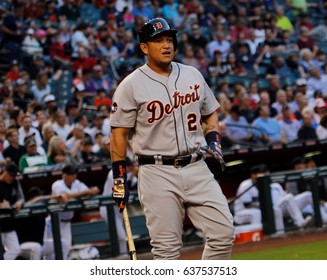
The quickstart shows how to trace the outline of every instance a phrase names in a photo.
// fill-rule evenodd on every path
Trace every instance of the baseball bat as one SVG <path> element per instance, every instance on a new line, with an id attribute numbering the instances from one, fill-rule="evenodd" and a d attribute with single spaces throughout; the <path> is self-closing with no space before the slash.
<path id="1" fill-rule="evenodd" d="M 137 260 L 136 251 L 134 242 L 131 228 L 130 223 L 127 207 L 125 207 L 123 211 L 123 218 L 126 232 L 127 236 L 128 243 L 128 247 L 131 260 Z"/>

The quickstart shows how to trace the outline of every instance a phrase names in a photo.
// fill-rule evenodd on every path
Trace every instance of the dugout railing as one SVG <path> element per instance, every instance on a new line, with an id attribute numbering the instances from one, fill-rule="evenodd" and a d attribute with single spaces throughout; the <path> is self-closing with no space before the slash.
<path id="1" fill-rule="evenodd" d="M 314 220 L 314 226 L 318 228 L 323 226 L 320 209 L 320 200 L 327 200 L 326 194 L 327 186 L 327 165 L 313 169 L 306 169 L 299 171 L 276 172 L 258 177 L 257 182 L 259 193 L 259 197 L 262 216 L 263 231 L 265 235 L 271 235 L 276 233 L 276 229 L 274 219 L 274 214 L 270 189 L 270 184 L 273 182 L 279 182 L 285 189 L 286 183 L 293 182 L 305 181 L 307 185 L 307 190 L 311 191 L 313 200 Z"/>

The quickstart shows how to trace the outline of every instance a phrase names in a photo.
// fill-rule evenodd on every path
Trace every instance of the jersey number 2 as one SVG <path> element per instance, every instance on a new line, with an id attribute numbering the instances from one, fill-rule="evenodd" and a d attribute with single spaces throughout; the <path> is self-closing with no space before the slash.
<path id="1" fill-rule="evenodd" d="M 187 116 L 188 124 L 188 130 L 191 131 L 196 131 L 197 129 L 196 118 L 196 114 L 194 113 L 192 113 Z"/>

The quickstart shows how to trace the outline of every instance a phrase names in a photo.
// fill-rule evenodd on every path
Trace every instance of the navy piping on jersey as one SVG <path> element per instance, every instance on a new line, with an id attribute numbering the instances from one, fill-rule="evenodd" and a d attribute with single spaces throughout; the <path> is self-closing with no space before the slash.
<path id="1" fill-rule="evenodd" d="M 172 104 L 172 102 L 171 97 L 169 93 L 169 91 L 165 85 L 161 82 L 151 77 L 139 68 L 138 68 L 140 71 L 150 79 L 162 85 L 165 89 L 169 99 L 170 103 L 171 106 Z M 178 155 L 180 155 L 180 151 L 179 146 L 177 130 L 176 119 L 175 112 L 173 112 L 174 124 L 175 127 L 176 141 L 178 151 Z"/>
<path id="2" fill-rule="evenodd" d="M 181 119 L 182 117 L 181 123 L 182 123 L 184 139 L 186 148 L 188 153 L 189 153 L 189 148 L 187 142 L 186 132 L 185 128 L 185 124 L 183 120 L 183 108 L 184 107 L 180 106 L 181 114 Z M 177 77 L 175 81 L 175 90 L 177 90 L 177 83 L 180 76 L 180 67 L 176 62 L 176 64 L 178 68 L 178 73 Z"/>

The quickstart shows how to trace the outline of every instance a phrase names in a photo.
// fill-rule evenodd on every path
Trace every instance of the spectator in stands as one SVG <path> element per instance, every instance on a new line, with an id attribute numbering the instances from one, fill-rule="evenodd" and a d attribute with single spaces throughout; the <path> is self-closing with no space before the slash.
<path id="1" fill-rule="evenodd" d="M 315 98 L 313 107 L 317 122 L 320 122 L 321 117 L 327 112 L 327 103 L 323 98 L 319 97 L 320 98 Z"/>
<path id="2" fill-rule="evenodd" d="M 67 148 L 69 151 L 73 151 L 77 150 L 82 140 L 86 137 L 90 137 L 89 135 L 84 132 L 84 128 L 83 126 L 79 124 L 75 124 L 73 129 L 71 133 L 71 137 L 68 138 L 65 143 Z"/>
<path id="3" fill-rule="evenodd" d="M 96 59 L 93 58 L 87 55 L 87 51 L 82 47 L 79 47 L 77 51 L 77 56 L 73 63 L 72 68 L 72 70 L 76 71 L 81 70 L 89 69 L 93 69 L 93 68 L 97 63 Z"/>
<path id="4" fill-rule="evenodd" d="M 44 124 L 42 127 L 42 133 L 43 141 L 42 145 L 41 145 L 45 152 L 46 153 L 48 153 L 49 142 L 50 140 L 55 134 L 52 124 Z"/>
<path id="5" fill-rule="evenodd" d="M 230 42 L 225 39 L 225 34 L 221 31 L 217 31 L 213 34 L 213 38 L 207 45 L 207 51 L 211 60 L 212 58 L 213 60 L 215 51 L 218 50 L 221 52 L 222 58 L 226 58 L 231 49 L 231 45 Z"/>
<path id="6" fill-rule="evenodd" d="M 279 124 L 275 119 L 270 117 L 270 110 L 268 106 L 266 105 L 260 105 L 258 109 L 258 112 L 259 116 L 254 120 L 252 124 L 254 128 L 258 128 L 254 130 L 254 136 L 263 143 L 269 144 L 273 144 L 278 143 L 283 144 L 286 142 L 285 139 L 282 134 L 281 128 Z"/>
<path id="7" fill-rule="evenodd" d="M 163 2 L 166 2 L 162 5 L 162 9 L 161 14 L 163 17 L 164 18 L 170 22 L 174 19 L 173 18 L 177 16 L 178 14 L 178 3 L 177 3 L 173 0 L 166 0 Z"/>
<path id="8" fill-rule="evenodd" d="M 279 27 L 282 31 L 286 30 L 292 33 L 294 32 L 294 28 L 292 23 L 290 19 L 285 15 L 285 11 L 283 5 L 282 7 L 281 5 L 276 7 L 276 23 L 277 27 Z"/>
<path id="9" fill-rule="evenodd" d="M 78 172 L 75 166 L 69 165 L 62 168 L 62 179 L 55 181 L 52 185 L 52 195 L 59 195 L 63 194 L 67 195 L 68 199 L 72 199 L 88 195 L 93 196 L 99 193 L 99 189 L 97 186 L 93 186 L 89 187 L 79 180 L 78 181 L 77 176 Z M 72 245 L 71 221 L 74 215 L 74 211 L 59 212 L 60 232 L 61 236 L 68 244 L 69 249 Z"/>
<path id="10" fill-rule="evenodd" d="M 115 87 L 115 83 L 114 82 L 108 75 L 104 75 L 103 69 L 101 65 L 99 64 L 98 64 L 93 67 L 93 71 L 91 79 L 97 90 L 100 89 L 104 90 L 107 94 Z"/>
<path id="11" fill-rule="evenodd" d="M 247 70 L 244 64 L 243 65 L 243 61 L 249 59 L 249 63 L 252 64 L 251 60 L 247 54 L 243 52 L 239 52 L 237 56 L 235 52 L 231 52 L 227 55 L 226 60 L 223 64 L 223 68 L 226 74 L 228 75 L 243 76 L 247 74 Z"/>
<path id="12" fill-rule="evenodd" d="M 34 99 L 36 99 L 39 103 L 44 104 L 44 97 L 47 95 L 51 94 L 51 88 L 46 72 L 39 72 L 37 75 L 35 83 L 31 88 L 31 92 L 33 93 Z"/>
<path id="13" fill-rule="evenodd" d="M 306 93 L 309 99 L 309 104 L 313 102 L 310 101 L 313 101 L 313 93 L 318 90 L 322 92 L 322 94 L 327 96 L 327 76 L 326 74 L 322 74 L 320 68 L 318 67 L 312 67 L 310 70 L 310 76 L 307 81 L 307 89 Z"/>
<path id="14" fill-rule="evenodd" d="M 2 82 L 0 90 L 0 98 L 1 102 L 4 98 L 10 97 L 13 97 L 13 92 L 14 90 L 13 83 L 10 78 L 6 77 L 2 77 Z"/>
<path id="15" fill-rule="evenodd" d="M 318 45 L 316 44 L 316 40 L 312 37 L 310 36 L 310 32 L 308 28 L 306 27 L 301 27 L 300 32 L 300 34 L 297 39 L 297 44 L 300 50 L 303 49 L 307 48 L 311 50 L 313 54 L 313 56 L 315 56 L 319 49 Z"/>
<path id="16" fill-rule="evenodd" d="M 201 34 L 201 29 L 199 24 L 198 23 L 194 23 L 191 28 L 191 34 L 190 32 L 188 41 L 190 45 L 194 48 L 198 47 L 205 48 L 206 48 L 208 41 L 206 37 Z"/>
<path id="17" fill-rule="evenodd" d="M 210 61 L 207 57 L 205 51 L 205 49 L 201 47 L 196 47 L 194 50 L 194 55 L 196 59 L 199 66 L 198 66 L 199 68 L 198 69 L 205 78 L 206 80 L 208 77 L 207 72 L 207 68 L 210 62 Z"/>
<path id="18" fill-rule="evenodd" d="M 238 106 L 235 105 L 231 107 L 230 111 L 230 115 L 228 116 L 224 119 L 224 123 L 226 124 L 226 134 L 234 143 L 246 145 L 252 139 L 253 135 L 252 129 L 250 127 L 249 123 L 244 116 L 241 115 L 240 110 Z"/>
<path id="19" fill-rule="evenodd" d="M 101 14 L 100 16 L 102 20 L 107 21 L 110 14 L 115 14 L 117 13 L 116 6 L 116 1 L 114 0 L 106 0 L 106 4 L 104 8 L 101 10 Z"/>
<path id="20" fill-rule="evenodd" d="M 192 46 L 190 45 L 186 45 L 184 48 L 183 52 L 183 56 L 181 60 L 182 63 L 188 65 L 192 66 L 198 69 L 199 69 L 199 65 L 197 60 L 194 56 L 194 50 Z"/>
<path id="21" fill-rule="evenodd" d="M 34 98 L 33 94 L 30 92 L 29 91 L 28 85 L 24 79 L 20 78 L 16 81 L 13 94 L 14 101 L 14 105 L 19 107 L 20 108 L 24 111 L 26 111 L 29 104 Z"/>
<path id="22" fill-rule="evenodd" d="M 18 134 L 18 132 L 16 128 L 9 128 L 7 129 L 6 138 L 9 143 L 8 147 L 5 148 L 3 152 L 3 156 L 8 162 L 12 162 L 16 164 L 18 166 L 20 157 L 27 152 L 23 145 L 19 145 Z"/>
<path id="23" fill-rule="evenodd" d="M 231 107 L 233 106 L 231 101 L 228 97 L 221 99 L 220 102 L 221 106 L 220 107 L 219 117 L 219 121 L 221 121 L 228 117 L 230 114 Z"/>
<path id="24" fill-rule="evenodd" d="M 101 143 L 100 143 L 98 151 L 96 152 L 96 156 L 99 160 L 99 162 L 106 162 L 111 161 L 110 150 L 110 137 L 106 136 L 103 136 L 102 139 Z"/>
<path id="25" fill-rule="evenodd" d="M 46 154 L 39 154 L 37 151 L 37 143 L 33 134 L 29 136 L 26 136 L 24 140 L 24 145 L 26 150 L 26 154 L 25 154 L 20 158 L 19 163 L 19 169 L 22 173 L 26 173 L 31 171 L 35 172 L 35 170 L 42 170 L 42 168 L 39 169 L 38 167 L 42 167 L 47 166 L 51 164 L 48 160 Z"/>
<path id="26" fill-rule="evenodd" d="M 282 78 L 287 77 L 290 75 L 290 69 L 285 61 L 281 55 L 274 55 L 272 58 L 272 64 L 269 66 L 268 67 L 266 73 L 266 78 L 269 79 L 275 77 L 282 79 Z"/>
<path id="27" fill-rule="evenodd" d="M 21 47 L 23 30 L 21 29 L 22 25 L 21 19 L 23 11 L 23 3 L 17 3 L 14 7 L 13 12 L 11 12 L 13 6 L 8 2 L 3 0 L 0 6 L 0 10 L 3 14 L 3 19 L 0 28 L 1 33 L 2 31 L 2 46 L 9 51 L 10 55 L 10 59 L 12 60 L 16 59 L 18 62 L 22 62 Z"/>
<path id="28" fill-rule="evenodd" d="M 87 39 L 88 33 L 88 26 L 86 23 L 82 22 L 76 28 L 72 36 L 71 40 L 72 54 L 72 58 L 76 60 L 79 56 L 79 50 L 82 49 L 84 50 L 86 54 L 91 50 L 90 42 L 88 38 Z"/>
<path id="29" fill-rule="evenodd" d="M 13 60 L 10 65 L 8 72 L 6 72 L 5 77 L 9 78 L 11 82 L 16 82 L 18 79 L 20 75 L 20 67 L 17 60 Z"/>
<path id="30" fill-rule="evenodd" d="M 253 100 L 258 104 L 260 100 L 259 90 L 258 86 L 258 82 L 255 80 L 251 80 L 249 84 L 249 88 L 248 91 L 249 97 Z"/>
<path id="31" fill-rule="evenodd" d="M 18 169 L 15 164 L 12 163 L 7 165 L 0 175 L 0 208 L 4 209 L 12 207 L 14 208 L 16 212 L 22 208 L 25 201 L 23 192 L 21 187 L 19 181 L 15 179 L 17 174 Z M 13 260 L 17 258 L 21 252 L 13 218 L 9 218 L 1 221 L 1 226 L 0 231 L 2 244 L 5 250 L 4 254 L 3 256 L 5 260 Z"/>
<path id="32" fill-rule="evenodd" d="M 74 0 L 63 0 L 64 4 L 59 8 L 60 19 L 66 19 L 75 22 L 80 19 L 80 9 L 78 5 L 79 4 L 76 4 Z"/>
<path id="33" fill-rule="evenodd" d="M 323 22 L 314 27 L 311 31 L 310 29 L 310 35 L 317 39 L 318 42 L 326 42 L 327 40 L 327 15 L 324 15 L 323 20 Z"/>
<path id="34" fill-rule="evenodd" d="M 98 87 L 96 96 L 94 100 L 94 106 L 98 107 L 99 105 L 103 105 L 110 106 L 111 108 L 112 103 L 111 99 L 110 99 L 106 93 L 106 92 L 103 88 L 99 88 Z"/>
<path id="35" fill-rule="evenodd" d="M 67 52 L 65 44 L 62 40 L 59 31 L 52 35 L 52 43 L 49 48 L 49 54 L 52 60 L 52 65 L 53 63 L 54 70 L 63 69 L 64 69 L 71 66 L 71 54 Z"/>
<path id="36" fill-rule="evenodd" d="M 31 116 L 27 115 L 24 115 L 22 119 L 22 123 L 19 129 L 18 128 L 19 137 L 19 141 L 20 145 L 24 145 L 25 141 L 25 138 L 28 136 L 34 135 L 34 137 L 38 147 L 40 147 L 42 143 L 42 138 L 39 131 L 34 127 L 32 125 L 32 121 Z"/>
<path id="37" fill-rule="evenodd" d="M 135 0 L 135 4 L 132 11 L 133 16 L 135 17 L 138 15 L 142 16 L 144 21 L 150 20 L 150 19 L 154 18 L 154 14 L 153 10 L 145 6 L 144 0 Z"/>
<path id="38" fill-rule="evenodd" d="M 112 38 L 108 36 L 108 37 L 99 40 L 99 41 L 98 45 L 95 50 L 97 55 L 104 57 L 108 60 L 113 61 L 117 60 L 120 56 L 119 50 L 118 49 L 116 45 L 115 46 Z"/>
<path id="39" fill-rule="evenodd" d="M 86 133 L 90 135 L 93 142 L 95 141 L 95 137 L 96 133 L 102 132 L 102 128 L 104 120 L 107 116 L 103 113 L 101 112 L 97 112 L 94 118 L 93 124 L 90 128 L 86 129 L 85 130 Z"/>
<path id="40" fill-rule="evenodd" d="M 285 52 L 293 51 L 298 52 L 299 48 L 297 44 L 293 39 L 291 36 L 291 33 L 287 30 L 283 30 L 281 33 L 281 43 L 283 47 Z M 297 53 L 296 54 L 297 56 Z"/>
<path id="41" fill-rule="evenodd" d="M 278 121 L 280 125 L 282 133 L 285 135 L 287 143 L 289 143 L 294 142 L 298 140 L 298 132 L 301 126 L 301 124 L 295 117 L 292 113 L 288 105 L 283 105 L 281 111 L 281 119 L 279 120 Z"/>
<path id="42" fill-rule="evenodd" d="M 235 25 L 231 27 L 230 32 L 231 42 L 236 42 L 238 37 L 240 33 L 242 33 L 244 34 L 244 38 L 245 40 L 249 38 L 250 31 L 248 27 L 246 25 L 246 18 L 238 18 Z"/>
<path id="43" fill-rule="evenodd" d="M 318 67 L 319 69 L 320 65 L 319 63 L 314 57 L 314 55 L 312 51 L 308 48 L 304 48 L 300 50 L 300 65 L 303 69 L 306 74 L 306 77 L 308 77 L 311 69 L 314 67 Z"/>
<path id="44" fill-rule="evenodd" d="M 72 150 L 68 150 L 66 147 L 65 142 L 60 136 L 54 135 L 50 138 L 49 142 L 48 147 L 47 157 L 48 156 L 49 165 L 52 164 L 59 164 L 64 162 L 66 157 Z"/>
<path id="45" fill-rule="evenodd" d="M 315 128 L 312 125 L 313 118 L 313 114 L 309 112 L 309 110 L 302 109 L 302 126 L 299 128 L 298 133 L 298 141 L 314 140 L 317 139 L 317 136 Z"/>
<path id="46" fill-rule="evenodd" d="M 26 35 L 22 43 L 22 50 L 28 54 L 32 56 L 36 54 L 42 54 L 43 50 L 39 42 L 36 38 L 35 36 L 35 32 L 33 28 L 29 28 L 26 33 Z"/>
<path id="47" fill-rule="evenodd" d="M 68 122 L 69 125 L 73 125 L 78 121 L 76 120 L 81 110 L 82 106 L 82 99 L 80 99 L 79 102 L 77 102 L 74 100 L 70 100 L 66 103 L 65 110 L 67 116 Z"/>
<path id="48" fill-rule="evenodd" d="M 323 140 L 323 139 L 327 139 L 327 113 L 326 113 L 321 117 L 320 122 L 316 129 L 316 134 L 318 139 Z"/>
<path id="49" fill-rule="evenodd" d="M 281 81 L 279 77 L 272 77 L 268 80 L 269 82 L 269 86 L 268 84 L 267 92 L 269 93 L 270 99 L 272 103 L 276 101 L 276 94 L 279 89 L 282 88 L 281 83 Z"/>
<path id="50" fill-rule="evenodd" d="M 287 97 L 286 92 L 284 89 L 279 89 L 276 94 L 276 101 L 272 103 L 272 107 L 276 109 L 277 113 L 277 116 L 278 114 L 280 118 L 281 117 L 282 109 L 283 107 L 288 105 Z"/>
<path id="51" fill-rule="evenodd" d="M 66 141 L 69 134 L 72 130 L 72 126 L 68 124 L 67 116 L 64 110 L 58 110 L 55 115 L 55 122 L 53 123 L 53 127 L 56 134 L 61 137 L 64 141 Z"/>

